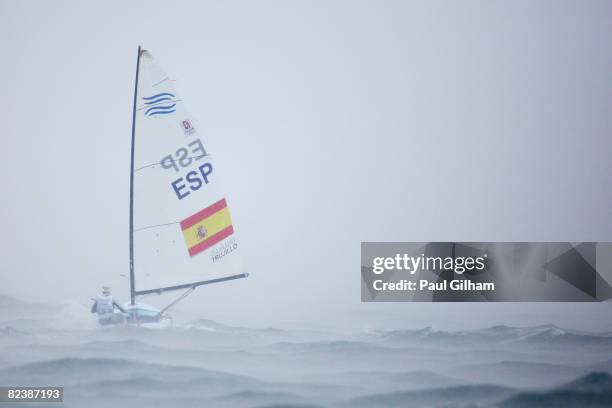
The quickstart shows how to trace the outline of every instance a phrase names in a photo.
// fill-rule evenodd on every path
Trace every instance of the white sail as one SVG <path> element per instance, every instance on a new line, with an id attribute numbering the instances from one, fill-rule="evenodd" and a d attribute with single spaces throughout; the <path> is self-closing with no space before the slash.
<path id="1" fill-rule="evenodd" d="M 135 121 L 133 192 L 134 288 L 136 293 L 184 285 L 231 276 L 243 273 L 235 232 L 227 204 L 227 199 L 219 185 L 217 170 L 204 141 L 171 81 L 148 51 L 143 50 L 140 54 Z"/>

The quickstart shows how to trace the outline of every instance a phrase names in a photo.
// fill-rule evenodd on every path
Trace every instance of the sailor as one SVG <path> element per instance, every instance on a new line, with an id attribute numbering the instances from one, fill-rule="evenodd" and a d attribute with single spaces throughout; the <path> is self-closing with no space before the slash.
<path id="1" fill-rule="evenodd" d="M 111 295 L 109 286 L 102 286 L 102 293 L 95 301 L 91 309 L 91 313 L 97 313 L 99 323 L 103 325 L 124 323 L 126 311 L 121 306 L 116 303 Z"/>

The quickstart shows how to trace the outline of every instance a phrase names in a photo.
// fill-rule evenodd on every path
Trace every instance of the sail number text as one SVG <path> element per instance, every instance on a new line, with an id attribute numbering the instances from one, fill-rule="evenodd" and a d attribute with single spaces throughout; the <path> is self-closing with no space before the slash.
<path id="1" fill-rule="evenodd" d="M 189 171 L 181 177 L 171 182 L 171 187 L 179 200 L 181 200 L 191 194 L 191 192 L 199 190 L 205 184 L 209 184 L 209 177 L 213 170 L 211 162 L 205 162 L 193 170 Z M 169 154 L 160 160 L 161 167 L 165 169 L 173 169 L 176 173 L 180 172 L 183 168 L 188 167 L 194 162 L 202 159 L 207 155 L 202 143 L 198 138 L 185 147 L 181 147 L 173 154 Z"/>

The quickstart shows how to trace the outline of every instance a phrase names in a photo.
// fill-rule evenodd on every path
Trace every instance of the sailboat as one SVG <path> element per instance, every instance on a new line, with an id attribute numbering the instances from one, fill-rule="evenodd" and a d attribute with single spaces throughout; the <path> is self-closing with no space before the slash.
<path id="1" fill-rule="evenodd" d="M 132 120 L 129 219 L 129 266 L 130 300 L 119 310 L 124 319 L 115 319 L 123 324 L 143 324 L 158 323 L 168 318 L 167 311 L 200 286 L 248 277 L 243 271 L 238 243 L 226 196 L 220 186 L 217 171 L 209 151 L 182 99 L 174 88 L 173 81 L 163 71 L 151 53 L 139 46 L 138 50 Z M 181 295 L 161 310 L 138 301 L 142 296 L 163 294 L 182 290 Z"/>

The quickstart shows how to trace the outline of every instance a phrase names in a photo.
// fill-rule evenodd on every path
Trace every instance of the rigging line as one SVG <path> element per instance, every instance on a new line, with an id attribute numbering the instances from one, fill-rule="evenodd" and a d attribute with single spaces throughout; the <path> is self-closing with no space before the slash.
<path id="1" fill-rule="evenodd" d="M 195 160 L 199 160 L 205 157 L 209 157 L 212 155 L 208 154 L 204 154 L 206 155 L 195 157 L 186 157 L 179 159 L 172 159 L 164 160 L 164 163 L 169 163 L 167 162 L 173 163 L 180 162 L 178 161 L 189 159 Z M 161 162 L 156 162 L 158 163 L 154 163 L 142 166 L 134 170 L 134 172 L 136 172 L 140 170 L 158 165 L 161 165 Z"/>
<path id="2" fill-rule="evenodd" d="M 194 292 L 196 288 L 196 286 L 194 286 L 190 288 L 180 296 L 163 309 L 160 311 L 158 315 L 162 315 L 164 313 L 173 306 L 185 298 L 190 294 Z"/>
<path id="3" fill-rule="evenodd" d="M 152 85 L 152 86 L 156 86 L 170 79 L 169 78 L 169 77 L 166 76 L 165 78 L 158 82 Z"/>
<path id="4" fill-rule="evenodd" d="M 175 222 L 171 222 L 160 224 L 147 226 L 139 228 L 134 229 L 134 232 L 136 232 L 154 228 L 172 225 L 178 224 L 181 222 L 177 221 Z"/>

